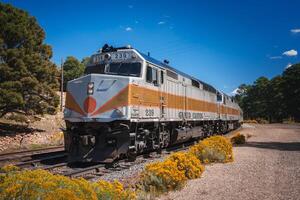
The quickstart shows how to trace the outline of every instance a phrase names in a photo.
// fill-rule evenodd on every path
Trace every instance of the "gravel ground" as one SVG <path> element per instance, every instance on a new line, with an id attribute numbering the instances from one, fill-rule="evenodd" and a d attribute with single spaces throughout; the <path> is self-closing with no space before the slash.
<path id="1" fill-rule="evenodd" d="M 235 162 L 226 164 L 215 164 L 206 166 L 206 169 L 202 176 L 202 178 L 188 181 L 186 187 L 179 191 L 172 192 L 159 198 L 163 200 L 175 199 L 177 200 L 202 199 L 258 199 L 300 199 L 300 126 L 279 124 L 272 125 L 245 125 L 241 133 L 246 135 L 249 134 L 253 136 L 248 139 L 246 144 L 234 148 Z"/>
<path id="2" fill-rule="evenodd" d="M 117 180 L 124 184 L 124 186 L 134 185 L 138 180 L 139 175 L 143 170 L 148 163 L 154 162 L 161 161 L 170 155 L 166 153 L 158 154 L 154 154 L 156 153 L 152 154 L 150 158 L 146 158 L 138 157 L 136 161 L 134 163 L 128 162 L 124 162 L 120 163 L 120 166 L 124 169 L 121 169 L 117 168 L 116 170 L 112 169 L 109 169 L 113 171 L 108 173 L 107 173 L 97 178 L 91 179 L 91 181 L 95 181 L 102 180 L 110 181 Z"/>

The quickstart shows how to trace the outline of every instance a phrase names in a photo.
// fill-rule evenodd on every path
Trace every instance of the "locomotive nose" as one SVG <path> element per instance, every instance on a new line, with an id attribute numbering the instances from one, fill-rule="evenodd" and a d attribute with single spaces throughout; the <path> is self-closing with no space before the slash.
<path id="1" fill-rule="evenodd" d="M 85 99 L 84 104 L 84 111 L 89 114 L 93 112 L 94 111 L 95 111 L 97 103 L 95 98 L 91 96 L 89 96 Z"/>
<path id="2" fill-rule="evenodd" d="M 128 99 L 128 90 L 129 78 L 125 77 L 113 77 L 105 75 L 97 74 L 90 74 L 68 82 L 67 88 L 67 93 L 65 109 L 65 114 L 64 112 L 65 119 L 76 121 L 80 120 L 91 121 L 97 120 L 98 121 L 102 121 L 113 120 L 117 118 L 123 118 L 127 116 L 125 112 L 123 107 L 127 105 Z"/>

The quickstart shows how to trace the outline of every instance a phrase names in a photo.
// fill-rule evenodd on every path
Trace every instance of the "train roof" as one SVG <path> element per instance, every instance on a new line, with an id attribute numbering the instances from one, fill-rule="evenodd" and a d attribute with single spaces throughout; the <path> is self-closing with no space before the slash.
<path id="1" fill-rule="evenodd" d="M 166 63 L 164 62 L 162 62 L 141 52 L 136 49 L 135 49 L 144 59 L 149 62 L 159 66 L 166 69 L 170 70 L 184 77 L 188 78 L 192 80 L 196 80 L 197 81 L 203 85 L 203 89 L 211 92 L 216 93 L 217 91 L 214 87 L 198 79 L 191 76 L 172 67 Z M 106 44 L 102 47 L 101 51 L 104 52 L 111 52 L 124 49 L 134 49 L 130 45 L 123 47 L 118 47 L 116 48 L 107 44 Z"/>
<path id="2" fill-rule="evenodd" d="M 163 68 L 169 69 L 169 70 L 173 71 L 182 76 L 193 80 L 197 80 L 198 82 L 202 84 L 204 89 L 211 92 L 216 93 L 217 90 L 212 86 L 211 85 L 204 82 L 185 73 L 180 71 L 173 67 L 165 63 L 155 59 L 155 58 L 149 56 L 135 49 L 145 60 L 149 62 L 159 66 Z"/>

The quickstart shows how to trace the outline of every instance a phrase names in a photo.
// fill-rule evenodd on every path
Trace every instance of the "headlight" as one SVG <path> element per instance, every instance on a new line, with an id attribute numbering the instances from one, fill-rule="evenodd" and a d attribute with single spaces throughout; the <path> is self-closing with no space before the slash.
<path id="1" fill-rule="evenodd" d="M 110 60 L 111 59 L 111 55 L 108 53 L 104 55 L 105 60 Z"/>
<path id="2" fill-rule="evenodd" d="M 92 83 L 91 81 L 88 85 L 88 89 L 93 89 L 94 85 L 93 81 Z"/>
<path id="3" fill-rule="evenodd" d="M 88 95 L 92 95 L 94 91 L 94 84 L 95 83 L 91 82 L 89 83 L 88 84 L 87 89 L 87 93 Z"/>

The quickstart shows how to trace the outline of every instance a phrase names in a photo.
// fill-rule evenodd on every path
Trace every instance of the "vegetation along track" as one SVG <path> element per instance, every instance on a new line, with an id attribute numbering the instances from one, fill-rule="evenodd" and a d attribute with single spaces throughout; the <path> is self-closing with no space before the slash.
<path id="1" fill-rule="evenodd" d="M 167 148 L 160 152 L 154 152 L 143 154 L 137 156 L 135 162 L 129 161 L 125 159 L 120 159 L 113 163 L 108 164 L 90 163 L 80 163 L 68 164 L 66 160 L 67 154 L 64 150 L 63 146 L 32 150 L 2 154 L 0 154 L 0 166 L 3 166 L 4 164 L 11 163 L 19 167 L 29 169 L 41 169 L 48 170 L 55 174 L 59 174 L 70 177 L 83 177 L 86 179 L 91 179 L 103 176 L 105 174 L 123 170 L 128 169 L 134 165 L 148 161 L 152 159 L 156 159 L 170 153 L 179 151 L 183 151 L 187 149 L 198 141 L 190 141 L 185 143 Z M 225 136 L 229 137 L 241 129 L 239 129 L 229 132 Z"/>
<path id="2" fill-rule="evenodd" d="M 83 177 L 89 179 L 101 176 L 107 173 L 111 173 L 115 171 L 121 171 L 122 169 L 126 169 L 136 164 L 136 162 L 129 162 L 125 159 L 119 160 L 113 163 L 108 164 L 90 163 L 80 163 L 68 164 L 66 159 L 67 157 L 67 152 L 65 151 L 63 146 L 58 146 L 54 147 L 51 147 L 40 149 L 12 152 L 0 154 L 0 167 L 8 164 L 12 164 L 19 167 L 23 169 L 27 169 L 31 170 L 36 169 L 41 169 L 48 170 L 56 174 L 60 174 L 71 177 Z M 189 142 L 184 144 L 179 145 L 163 150 L 160 154 L 167 154 L 171 152 L 183 150 L 193 143 Z M 153 152 L 149 154 L 145 154 L 137 156 L 137 160 L 139 160 L 139 162 L 143 162 L 159 155 L 160 153 Z"/>
<path id="3" fill-rule="evenodd" d="M 103 176 L 103 175 L 108 173 L 112 173 L 116 171 L 121 171 L 125 169 L 129 169 L 131 167 L 140 163 L 146 162 L 147 160 L 156 159 L 161 157 L 164 155 L 169 154 L 175 152 L 187 150 L 190 146 L 196 143 L 198 141 L 191 141 L 181 144 L 177 145 L 167 148 L 160 152 L 154 152 L 143 154 L 137 156 L 135 162 L 131 162 L 125 159 L 121 159 L 116 161 L 116 162 L 108 164 L 91 163 L 87 164 L 76 164 L 72 166 L 67 166 L 64 170 L 58 169 L 58 171 L 53 173 L 57 173 L 70 177 L 83 177 L 86 179 L 92 179 L 94 178 Z M 241 127 L 237 129 L 229 132 L 224 135 L 225 137 L 229 137 L 233 135 L 237 132 L 241 130 Z"/>
<path id="4" fill-rule="evenodd" d="M 65 171 L 61 171 L 60 168 L 58 173 L 69 177 L 82 177 L 86 179 L 91 179 L 103 176 L 103 175 L 108 173 L 112 173 L 116 171 L 121 171 L 125 169 L 128 169 L 133 166 L 150 160 L 159 158 L 165 155 L 170 153 L 179 151 L 183 151 L 189 148 L 189 146 L 193 145 L 197 141 L 190 141 L 185 143 L 167 148 L 160 152 L 153 152 L 142 154 L 137 156 L 135 161 L 129 161 L 126 159 L 120 159 L 113 163 L 107 164 L 92 163 L 84 165 L 85 164 L 79 164 L 65 168 Z"/>

